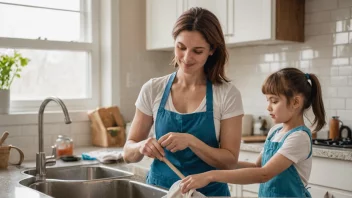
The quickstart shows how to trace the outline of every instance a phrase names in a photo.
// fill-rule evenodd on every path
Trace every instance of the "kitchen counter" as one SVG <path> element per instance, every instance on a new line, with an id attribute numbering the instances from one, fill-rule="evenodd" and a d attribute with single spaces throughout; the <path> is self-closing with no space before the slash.
<path id="1" fill-rule="evenodd" d="M 19 184 L 19 181 L 26 178 L 31 177 L 22 173 L 24 170 L 35 167 L 35 162 L 30 160 L 29 162 L 25 162 L 20 166 L 10 166 L 6 169 L 0 169 L 0 190 L 1 198 L 18 198 L 27 197 L 46 198 L 50 196 L 48 196 L 23 186 Z M 153 159 L 145 157 L 141 162 L 137 163 L 127 164 L 122 161 L 118 163 L 106 165 L 110 167 L 131 172 L 135 175 L 131 179 L 142 182 L 145 182 L 146 175 L 149 169 Z M 313 150 L 313 156 L 320 157 L 343 160 L 352 161 L 352 149 L 326 148 L 322 148 L 314 145 Z M 99 161 L 87 161 L 83 160 L 76 162 L 64 162 L 58 159 L 56 165 L 51 167 L 60 167 L 69 166 L 84 165 L 99 164 Z M 241 150 L 243 151 L 260 152 L 263 147 L 263 143 L 241 143 Z M 76 148 L 74 154 L 79 155 L 84 152 L 87 152 L 95 150 L 108 150 L 117 149 L 122 151 L 122 148 L 105 148 L 90 146 L 92 147 Z"/>
<path id="2" fill-rule="evenodd" d="M 352 149 L 344 148 L 331 147 L 319 146 L 313 145 L 313 154 L 312 152 L 313 157 L 319 157 L 340 160 L 352 161 Z M 245 151 L 258 152 L 258 154 L 262 150 L 264 143 L 242 143 L 240 149 L 241 150 Z"/>

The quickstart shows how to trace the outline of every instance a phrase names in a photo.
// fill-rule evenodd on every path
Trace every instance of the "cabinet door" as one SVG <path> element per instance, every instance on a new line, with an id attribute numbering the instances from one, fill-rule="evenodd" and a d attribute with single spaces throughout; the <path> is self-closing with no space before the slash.
<path id="1" fill-rule="evenodd" d="M 229 23 L 233 22 L 234 33 L 231 37 L 227 38 L 228 44 L 237 44 L 256 41 L 270 40 L 270 39 L 274 38 L 273 31 L 275 27 L 273 21 L 272 15 L 275 10 L 273 8 L 273 4 L 274 0 L 234 0 L 234 17 L 230 19 Z"/>
<path id="2" fill-rule="evenodd" d="M 330 193 L 328 194 L 330 194 L 332 198 L 352 198 L 352 192 L 339 192 L 336 190 L 332 190 L 328 192 Z"/>
<path id="3" fill-rule="evenodd" d="M 308 190 L 311 194 L 312 197 L 331 198 L 352 198 L 352 192 L 350 191 L 344 191 L 336 189 L 330 188 L 331 187 L 317 186 L 309 183 L 308 188 L 309 186 Z"/>
<path id="4" fill-rule="evenodd" d="M 256 193 L 245 191 L 242 192 L 242 197 L 258 197 L 258 194 Z"/>
<path id="5" fill-rule="evenodd" d="M 182 13 L 182 4 L 181 0 L 147 0 L 146 5 L 147 8 L 146 13 L 146 32 L 147 36 L 146 40 L 147 44 L 147 50 L 160 49 L 165 49 L 170 50 L 174 47 L 174 42 L 172 36 L 172 29 L 177 19 Z"/>
<path id="6" fill-rule="evenodd" d="M 308 186 L 308 190 L 310 193 L 312 197 L 323 198 L 328 197 L 328 189 L 320 186 L 318 186 L 320 187 L 309 184 Z"/>
<path id="7" fill-rule="evenodd" d="M 228 10 L 228 4 L 229 0 L 186 0 L 184 5 L 185 11 L 192 7 L 201 7 L 206 9 L 210 11 L 214 14 L 215 14 L 218 19 L 219 20 L 223 30 L 224 35 L 225 34 L 227 34 L 227 28 L 228 22 L 227 17 L 228 19 L 228 13 L 227 8 Z"/>

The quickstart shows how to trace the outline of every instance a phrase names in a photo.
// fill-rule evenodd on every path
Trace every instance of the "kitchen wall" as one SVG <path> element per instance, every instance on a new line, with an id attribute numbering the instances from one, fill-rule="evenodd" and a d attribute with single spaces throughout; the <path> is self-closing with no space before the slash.
<path id="1" fill-rule="evenodd" d="M 153 77 L 157 77 L 165 75 L 173 71 L 173 67 L 169 65 L 172 58 L 172 52 L 146 51 L 146 1 L 136 0 L 129 0 L 127 1 L 120 1 L 120 67 L 121 67 L 119 76 L 120 80 L 120 108 L 125 120 L 129 121 L 133 119 L 135 108 L 134 104 L 141 88 L 143 84 Z M 171 38 L 171 32 L 165 32 L 165 34 L 170 34 Z"/>
<path id="2" fill-rule="evenodd" d="M 228 68 L 228 75 L 232 79 L 234 84 L 239 88 L 242 94 L 244 107 L 245 112 L 256 115 L 267 115 L 266 107 L 267 103 L 265 98 L 261 92 L 261 85 L 266 77 L 272 72 L 285 67 L 297 67 L 305 72 L 317 74 L 322 85 L 324 103 L 327 114 L 327 120 L 334 115 L 338 115 L 344 123 L 352 127 L 352 37 L 352 0 L 306 0 L 305 31 L 305 42 L 300 44 L 290 44 L 271 46 L 262 46 L 235 48 L 230 49 L 230 64 Z M 326 136 L 326 129 L 324 133 L 318 134 L 318 138 Z"/>

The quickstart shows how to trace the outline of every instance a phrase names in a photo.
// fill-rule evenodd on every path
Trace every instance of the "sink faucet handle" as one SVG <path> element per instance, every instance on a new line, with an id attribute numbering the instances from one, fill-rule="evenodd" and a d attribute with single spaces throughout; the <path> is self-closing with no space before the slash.
<path id="1" fill-rule="evenodd" d="M 46 166 L 52 166 L 56 164 L 56 159 L 54 158 L 49 158 L 51 159 L 47 159 L 45 163 Z"/>
<path id="2" fill-rule="evenodd" d="M 57 151 L 56 153 L 57 149 L 57 147 L 58 146 L 55 145 L 51 146 L 52 150 L 52 155 L 51 156 L 47 156 L 46 158 L 47 160 L 50 159 L 56 159 L 57 155 Z"/>
<path id="3" fill-rule="evenodd" d="M 57 156 L 57 147 L 58 146 L 54 145 L 52 147 L 51 145 L 52 151 L 52 155 L 54 158 L 54 160 Z"/>

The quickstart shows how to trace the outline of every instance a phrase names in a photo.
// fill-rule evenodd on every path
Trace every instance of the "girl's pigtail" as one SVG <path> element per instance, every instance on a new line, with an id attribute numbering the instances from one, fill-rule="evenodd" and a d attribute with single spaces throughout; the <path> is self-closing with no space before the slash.
<path id="1" fill-rule="evenodd" d="M 326 123 L 325 118 L 325 111 L 322 98 L 322 92 L 320 83 L 316 75 L 312 74 L 308 74 L 309 78 L 311 82 L 312 90 L 311 95 L 311 99 L 312 109 L 315 116 L 313 123 L 314 126 L 316 123 L 316 126 L 314 130 L 316 132 L 323 128 L 323 127 Z"/>

